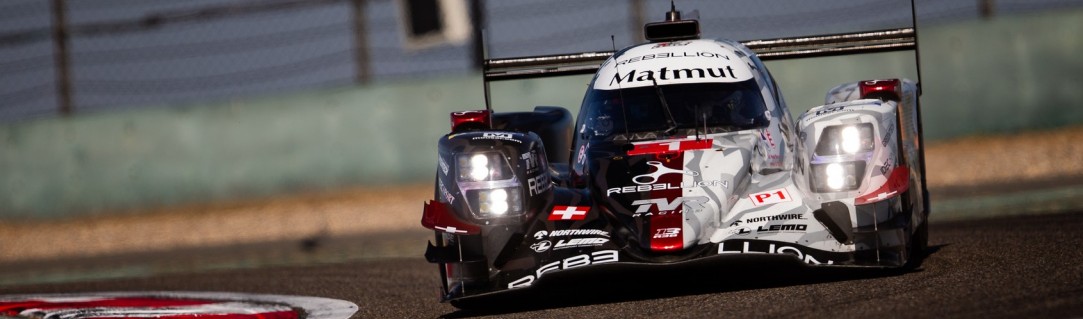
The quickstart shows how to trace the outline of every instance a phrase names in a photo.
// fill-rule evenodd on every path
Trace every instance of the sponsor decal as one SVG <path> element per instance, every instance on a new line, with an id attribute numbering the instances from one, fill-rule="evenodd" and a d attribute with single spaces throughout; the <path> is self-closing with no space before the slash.
<path id="1" fill-rule="evenodd" d="M 838 112 L 848 111 L 852 111 L 852 109 L 848 109 L 846 105 L 840 106 L 824 107 L 818 110 L 806 119 L 801 120 L 806 123 L 810 120 L 814 118 Z"/>
<path id="2" fill-rule="evenodd" d="M 551 232 L 543 230 L 539 231 L 534 234 L 535 239 L 540 240 L 544 238 L 579 236 L 597 236 L 610 237 L 609 232 L 596 229 L 570 229 L 566 230 L 555 230 Z"/>
<path id="3" fill-rule="evenodd" d="M 760 132 L 760 136 L 762 140 L 768 144 L 771 148 L 775 148 L 777 146 L 771 134 L 768 129 L 762 129 Z"/>
<path id="4" fill-rule="evenodd" d="M 500 133 L 486 132 L 481 136 L 472 138 L 472 140 L 501 140 L 513 142 L 518 143 L 522 143 L 522 141 L 516 139 L 512 133 Z"/>
<path id="5" fill-rule="evenodd" d="M 759 241 L 726 241 L 719 244 L 718 251 L 719 254 L 788 254 L 793 255 L 804 262 L 810 264 L 834 264 L 834 261 L 826 258 L 815 258 L 810 252 L 803 250 L 798 246 L 788 244 Z"/>
<path id="6" fill-rule="evenodd" d="M 586 154 L 587 144 L 583 144 L 579 149 L 576 162 L 580 164 L 584 164 Z"/>
<path id="7" fill-rule="evenodd" d="M 651 49 L 669 47 L 686 46 L 692 42 L 690 41 L 674 41 L 672 42 L 667 42 L 659 43 L 651 47 Z"/>
<path id="8" fill-rule="evenodd" d="M 546 240 L 542 240 L 531 245 L 530 248 L 536 252 L 540 253 L 549 250 L 552 245 L 551 241 Z"/>
<path id="9" fill-rule="evenodd" d="M 683 190 L 679 189 L 662 189 L 650 191 L 648 199 L 633 201 L 631 205 L 637 205 L 637 211 L 632 213 L 633 218 L 648 217 L 647 228 L 643 230 L 645 236 L 652 236 L 659 233 L 659 229 L 670 228 L 681 228 L 683 224 L 685 211 L 692 211 L 705 208 L 704 204 L 710 199 L 702 196 L 690 197 L 682 197 Z M 651 250 L 658 252 L 682 250 L 684 246 L 683 238 L 677 237 L 656 238 L 650 237 L 649 241 Z M 674 174 L 658 175 L 658 183 L 665 184 L 680 184 L 685 176 Z M 668 168 L 674 170 L 683 169 L 683 153 L 677 153 L 677 156 L 667 163 L 676 166 Z"/>
<path id="10" fill-rule="evenodd" d="M 687 81 L 676 81 L 683 79 L 701 79 L 705 80 L 720 79 L 730 79 L 735 82 L 738 78 L 732 66 L 724 66 L 726 67 L 704 68 L 674 68 L 662 67 L 656 70 L 638 70 L 634 69 L 623 74 L 619 73 L 615 73 L 608 86 L 632 85 L 637 82 L 651 84 L 656 81 L 658 82 L 671 81 L 677 83 L 683 83 Z"/>
<path id="11" fill-rule="evenodd" d="M 889 156 L 880 168 L 880 171 L 881 175 L 886 175 L 890 169 L 894 167 L 893 163 L 894 159 L 893 156 Z"/>
<path id="12" fill-rule="evenodd" d="M 534 177 L 527 180 L 527 184 L 530 196 L 533 196 L 549 190 L 552 186 L 549 174 L 543 173 L 539 175 Z"/>
<path id="13" fill-rule="evenodd" d="M 696 171 L 682 170 L 677 170 L 666 167 L 659 161 L 648 161 L 647 164 L 655 168 L 654 172 L 633 177 L 632 181 L 635 183 L 640 185 L 653 184 L 663 175 L 673 173 L 683 174 L 693 176 L 697 176 L 700 174 Z"/>
<path id="14" fill-rule="evenodd" d="M 444 175 L 447 175 L 449 172 L 449 165 L 448 165 L 443 157 L 439 157 L 439 161 L 438 163 L 440 168 Z"/>
<path id="15" fill-rule="evenodd" d="M 606 238 L 573 238 L 571 239 L 559 239 L 554 246 L 554 250 L 562 249 L 566 248 L 589 247 L 598 246 L 606 243 L 610 240 Z"/>
<path id="16" fill-rule="evenodd" d="M 548 219 L 549 221 L 568 220 L 584 220 L 591 207 L 587 206 L 554 206 Z"/>
<path id="17" fill-rule="evenodd" d="M 672 190 L 679 190 L 683 188 L 708 187 L 724 187 L 728 188 L 730 182 L 726 181 L 710 180 L 712 181 L 701 181 L 674 183 L 664 183 L 648 185 L 630 186 L 611 188 L 607 190 L 607 196 L 612 196 L 612 194 L 622 194 L 644 192 L 649 191 Z"/>
<path id="18" fill-rule="evenodd" d="M 449 204 L 453 204 L 453 202 L 455 198 L 446 188 L 442 181 L 443 180 L 437 179 L 439 189 L 446 202 Z"/>
<path id="19" fill-rule="evenodd" d="M 653 237 L 653 238 L 657 239 L 664 238 L 675 238 L 679 236 L 682 228 L 658 228 Z"/>
<path id="20" fill-rule="evenodd" d="M 792 197 L 788 193 L 788 191 L 784 188 L 781 189 L 773 190 L 767 192 L 757 193 L 752 194 L 748 195 L 752 202 L 754 206 L 758 206 L 769 205 L 784 202 L 788 202 L 792 201 Z"/>
<path id="21" fill-rule="evenodd" d="M 574 229 L 572 230 L 557 230 L 553 231 L 548 235 L 551 237 L 581 236 L 602 236 L 609 237 L 609 232 L 601 230 L 593 229 Z"/>
<path id="22" fill-rule="evenodd" d="M 762 233 L 795 232 L 805 232 L 807 229 L 807 225 L 803 224 L 778 224 L 776 225 L 765 225 L 757 227 L 755 231 L 757 233 Z M 741 228 L 737 230 L 736 234 L 751 234 L 753 231 L 748 228 Z"/>
<path id="23" fill-rule="evenodd" d="M 572 168 L 576 176 L 581 176 L 585 175 L 585 170 L 586 162 L 585 164 L 586 156 L 586 151 L 588 144 L 584 144 L 579 147 L 576 158 L 575 162 Z"/>
<path id="24" fill-rule="evenodd" d="M 782 214 L 778 215 L 768 216 L 749 218 L 744 221 L 748 223 L 753 223 L 769 221 L 794 220 L 800 220 L 804 219 L 803 214 Z"/>
<path id="25" fill-rule="evenodd" d="M 886 147 L 891 137 L 894 133 L 895 129 L 895 125 L 891 124 L 893 125 L 887 125 L 886 130 L 885 128 L 885 133 L 882 138 L 882 147 Z"/>
<path id="26" fill-rule="evenodd" d="M 564 239 L 557 239 L 555 246 L 550 240 L 542 240 L 546 238 L 553 239 L 559 237 L 584 236 L 600 236 L 609 237 L 609 232 L 595 229 L 570 229 L 568 230 L 555 230 L 551 232 L 543 230 L 534 233 L 534 238 L 539 241 L 531 245 L 530 248 L 539 253 L 551 249 L 556 250 L 568 248 L 587 247 L 599 246 L 608 242 L 608 238 L 591 237 Z"/>
<path id="27" fill-rule="evenodd" d="M 486 113 L 486 111 L 480 110 L 469 110 L 471 111 L 466 111 L 454 112 L 451 114 L 458 116 L 462 116 L 470 114 Z"/>
<path id="28" fill-rule="evenodd" d="M 665 52 L 661 53 L 647 54 L 619 61 L 616 65 L 619 66 L 626 64 L 656 59 L 677 58 L 694 58 L 698 57 L 723 59 L 730 60 L 729 56 L 717 53 L 701 51 L 699 52 Z M 655 48 L 659 47 L 660 44 L 655 46 Z"/>
<path id="29" fill-rule="evenodd" d="M 639 186 L 630 186 L 613 188 L 607 189 L 607 196 L 612 196 L 615 192 L 616 194 L 633 193 L 650 191 L 671 190 L 669 189 L 678 190 L 683 188 L 706 187 L 728 187 L 728 181 L 718 181 L 716 180 L 704 181 L 682 182 L 678 184 L 670 183 L 655 183 L 663 176 L 667 174 L 680 174 L 698 177 L 699 173 L 695 171 L 682 169 L 680 170 L 668 168 L 662 163 L 658 161 L 648 161 L 647 164 L 655 168 L 654 172 L 635 176 L 631 180 Z M 668 143 L 670 146 L 674 143 Z"/>
<path id="30" fill-rule="evenodd" d="M 602 250 L 587 254 L 577 255 L 558 261 L 556 261 L 543 265 L 536 270 L 534 274 L 528 275 L 509 283 L 507 287 L 511 289 L 530 286 L 536 280 L 542 277 L 545 273 L 597 264 L 610 263 L 619 261 L 619 253 L 615 250 Z"/>
<path id="31" fill-rule="evenodd" d="M 706 197 L 700 195 L 695 197 L 678 197 L 672 200 L 660 198 L 633 201 L 632 204 L 638 206 L 632 217 L 654 216 L 674 214 L 682 214 L 681 207 L 685 208 L 691 211 L 698 211 L 706 208 L 705 204 L 710 200 Z M 651 207 L 655 207 L 656 211 L 651 211 Z"/>
<path id="32" fill-rule="evenodd" d="M 186 292 L 110 292 L 104 293 L 42 294 L 38 295 L 0 295 L 0 316 L 19 318 L 134 318 L 181 319 L 203 318 L 214 319 L 347 319 L 358 310 L 357 305 L 350 302 L 333 299 L 311 297 L 230 293 Z"/>
<path id="33" fill-rule="evenodd" d="M 531 151 L 521 154 L 521 160 L 523 161 L 523 165 L 525 169 L 528 174 L 532 174 L 538 171 L 540 167 L 536 150 L 531 150 Z"/>
<path id="34" fill-rule="evenodd" d="M 829 114 L 841 111 L 846 110 L 846 106 L 836 106 L 832 107 L 825 107 L 818 110 L 814 113 L 814 116 L 820 116 Z"/>

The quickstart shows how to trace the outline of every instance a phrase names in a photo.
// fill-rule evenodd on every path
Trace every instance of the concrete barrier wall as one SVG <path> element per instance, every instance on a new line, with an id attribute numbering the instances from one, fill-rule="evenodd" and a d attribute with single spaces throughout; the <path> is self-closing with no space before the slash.
<path id="1" fill-rule="evenodd" d="M 1083 123 L 1083 37 L 1078 34 L 1083 28 L 1083 11 L 1074 11 L 1005 17 L 991 20 L 975 20 L 958 24 L 918 29 L 922 63 L 923 112 L 926 138 L 932 140 L 979 134 L 1006 133 L 1055 127 Z M 861 56 L 835 57 L 773 62 L 768 64 L 784 91 L 791 109 L 795 115 L 816 103 L 821 103 L 826 90 L 842 82 L 857 79 L 873 79 L 900 75 L 916 79 L 912 55 L 904 53 L 884 53 Z"/>
<path id="2" fill-rule="evenodd" d="M 476 75 L 403 82 L 184 107 L 153 107 L 123 112 L 79 115 L 68 118 L 44 119 L 0 126 L 0 218 L 46 218 L 249 197 L 359 185 L 379 185 L 429 181 L 434 173 L 436 139 L 448 130 L 448 112 L 484 107 L 480 81 Z M 1029 16 L 1018 16 L 921 29 L 920 37 L 925 94 L 923 98 L 926 136 L 931 140 L 976 134 L 1014 132 L 1083 123 L 1083 74 L 1083 41 L 1076 33 L 1083 28 L 1083 12 L 1077 11 Z M 903 52 L 768 63 L 795 114 L 819 104 L 828 88 L 846 81 L 898 76 L 917 77 L 911 56 Z M 535 105 L 560 105 L 577 112 L 589 76 L 493 84 L 494 107 L 498 110 L 529 110 Z"/>
<path id="3" fill-rule="evenodd" d="M 196 202 L 271 195 L 285 192 L 318 190 L 353 185 L 379 185 L 426 181 L 434 177 L 436 140 L 449 130 L 449 112 L 484 108 L 481 82 L 479 77 L 456 77 L 377 85 L 363 89 L 345 88 L 290 96 L 272 97 L 219 104 L 182 107 L 154 107 L 119 113 L 82 114 L 68 118 L 48 119 L 0 126 L 0 218 L 57 217 Z M 554 95 L 547 92 L 565 92 L 565 99 L 579 99 L 590 77 L 579 77 L 571 81 L 543 81 L 546 90 L 536 89 L 537 82 L 497 84 L 503 92 L 493 97 L 499 103 L 516 106 L 505 109 L 532 110 L 532 105 L 511 102 L 518 98 L 543 101 Z"/>

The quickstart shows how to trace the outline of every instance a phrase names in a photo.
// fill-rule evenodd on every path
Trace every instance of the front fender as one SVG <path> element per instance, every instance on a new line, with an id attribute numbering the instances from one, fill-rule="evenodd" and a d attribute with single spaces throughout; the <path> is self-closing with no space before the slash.
<path id="1" fill-rule="evenodd" d="M 859 199 L 854 204 L 866 204 L 896 196 L 900 181 L 892 176 L 902 176 L 903 180 L 907 180 L 906 165 L 900 165 L 899 147 L 897 135 L 897 102 L 871 99 L 864 99 L 825 105 L 812 108 L 801 116 L 798 121 L 799 139 L 795 169 L 799 188 L 808 195 L 819 197 L 826 201 L 853 198 Z M 847 140 L 852 141 L 858 141 L 842 147 Z M 842 188 L 835 188 L 841 179 Z M 863 131 L 871 128 L 871 132 L 867 135 Z M 841 166 L 841 174 L 834 174 L 830 171 L 838 172 Z M 884 185 L 894 185 L 888 189 Z M 854 148 L 853 153 L 847 148 Z"/>

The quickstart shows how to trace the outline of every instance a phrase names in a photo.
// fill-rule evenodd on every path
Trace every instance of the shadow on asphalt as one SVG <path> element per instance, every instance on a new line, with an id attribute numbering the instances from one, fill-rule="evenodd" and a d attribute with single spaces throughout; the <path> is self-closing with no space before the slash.
<path id="1" fill-rule="evenodd" d="M 487 315 L 497 315 L 538 310 L 706 294 L 866 279 L 903 275 L 923 271 L 921 267 L 914 269 L 888 269 L 808 267 L 792 258 L 783 256 L 760 256 L 754 260 L 718 261 L 680 265 L 628 267 L 610 267 L 600 271 L 559 272 L 548 275 L 527 289 L 520 289 L 478 298 L 461 299 L 451 303 L 460 310 L 442 316 L 442 318 L 464 318 Z M 925 257 L 931 256 L 948 244 L 930 246 L 925 252 Z"/>

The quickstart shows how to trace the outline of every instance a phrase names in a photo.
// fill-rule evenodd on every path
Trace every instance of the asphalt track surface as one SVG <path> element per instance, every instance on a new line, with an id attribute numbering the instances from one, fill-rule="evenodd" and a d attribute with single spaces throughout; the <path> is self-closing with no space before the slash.
<path id="1" fill-rule="evenodd" d="M 1045 318 L 1083 317 L 1083 217 L 1083 212 L 979 220 L 935 223 L 930 225 L 930 249 L 922 268 L 909 272 L 857 271 L 850 269 L 808 269 L 792 263 L 762 264 L 710 264 L 668 269 L 573 276 L 551 275 L 530 290 L 481 304 L 490 310 L 460 310 L 436 300 L 438 278 L 435 267 L 420 258 L 371 258 L 343 262 L 180 273 L 145 277 L 7 287 L 0 288 L 0 294 L 158 290 L 183 291 L 219 291 L 314 296 L 348 300 L 361 306 L 355 317 L 368 318 L 500 317 L 505 318 L 659 318 L 843 317 L 847 318 L 900 317 L 976 317 Z"/>

